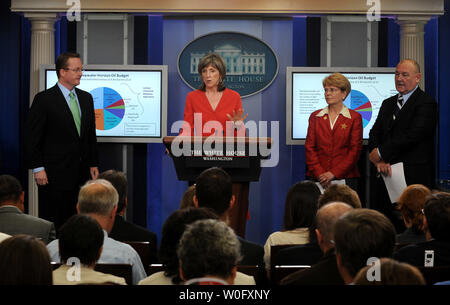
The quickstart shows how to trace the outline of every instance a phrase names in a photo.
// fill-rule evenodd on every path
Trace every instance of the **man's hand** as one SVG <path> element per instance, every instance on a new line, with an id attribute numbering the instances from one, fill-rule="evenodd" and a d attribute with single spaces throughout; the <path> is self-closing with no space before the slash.
<path id="1" fill-rule="evenodd" d="M 328 171 L 324 173 L 320 175 L 319 175 L 318 179 L 320 184 L 325 188 L 328 187 L 329 183 L 335 178 L 335 176 L 332 172 Z"/>
<path id="2" fill-rule="evenodd" d="M 383 161 L 381 161 L 376 164 L 376 165 L 378 173 L 383 174 L 385 176 L 392 176 L 392 173 L 390 164 Z"/>
<path id="3" fill-rule="evenodd" d="M 90 170 L 91 178 L 95 180 L 96 179 L 98 178 L 99 174 L 99 172 L 98 167 L 90 167 Z"/>
<path id="4" fill-rule="evenodd" d="M 369 160 L 375 165 L 377 165 L 377 163 L 381 161 L 381 159 L 378 153 L 378 150 L 379 149 L 375 148 L 370 152 L 369 156 Z"/>
<path id="5" fill-rule="evenodd" d="M 34 173 L 34 177 L 37 184 L 43 186 L 48 184 L 48 180 L 45 169 L 41 171 Z"/>

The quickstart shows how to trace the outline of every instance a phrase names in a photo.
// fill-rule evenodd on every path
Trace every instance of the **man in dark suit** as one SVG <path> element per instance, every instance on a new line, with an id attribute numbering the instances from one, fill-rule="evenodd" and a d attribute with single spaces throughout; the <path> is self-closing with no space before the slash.
<path id="1" fill-rule="evenodd" d="M 137 241 L 149 242 L 150 248 L 150 252 L 149 263 L 155 263 L 158 261 L 157 256 L 157 238 L 156 234 L 140 226 L 134 224 L 125 220 L 124 216 L 128 202 L 127 194 L 128 190 L 128 185 L 126 177 L 123 172 L 112 170 L 108 170 L 99 174 L 99 178 L 107 180 L 114 186 L 118 193 L 119 197 L 118 206 L 113 227 L 109 235 L 109 237 L 122 242 Z"/>
<path id="2" fill-rule="evenodd" d="M 315 264 L 311 268 L 295 272 L 285 277 L 281 282 L 282 285 L 342 285 L 344 282 L 340 275 L 337 265 L 333 239 L 334 239 L 334 225 L 341 216 L 352 209 L 351 205 L 341 202 L 331 202 L 323 206 L 318 210 L 316 218 L 317 225 L 316 232 L 318 243 L 323 253 L 323 257 Z"/>
<path id="3" fill-rule="evenodd" d="M 375 167 L 377 172 L 384 175 L 391 175 L 391 165 L 403 162 L 406 184 L 422 184 L 433 189 L 435 177 L 434 168 L 435 135 L 437 119 L 437 104 L 435 100 L 420 89 L 418 85 L 421 77 L 420 68 L 416 61 L 409 59 L 404 59 L 397 64 L 395 75 L 395 84 L 398 94 L 383 101 L 377 118 L 370 132 L 369 139 L 369 158 Z M 381 195 L 372 204 L 374 208 L 381 211 L 391 218 L 395 225 L 396 219 L 392 218 L 392 206 L 382 179 L 377 179 L 378 192 L 372 192 Z"/>
<path id="4" fill-rule="evenodd" d="M 46 244 L 47 244 L 56 238 L 55 228 L 53 223 L 30 215 L 24 214 L 24 192 L 20 183 L 15 177 L 8 175 L 0 175 L 0 232 L 12 235 L 25 234 L 34 236 L 39 238 Z"/>
<path id="5" fill-rule="evenodd" d="M 337 267 L 342 278 L 346 284 L 352 283 L 354 278 L 360 269 L 375 262 L 374 259 L 379 259 L 385 257 L 392 257 L 396 241 L 396 235 L 395 228 L 386 216 L 376 210 L 363 208 L 361 209 L 352 209 L 340 217 L 336 222 L 334 226 L 334 243 Z"/>
<path id="6" fill-rule="evenodd" d="M 76 205 L 79 187 L 90 178 L 96 179 L 98 175 L 98 157 L 93 100 L 89 93 L 75 88 L 80 82 L 82 75 L 82 64 L 79 54 L 71 53 L 62 53 L 56 61 L 56 72 L 58 76 L 58 83 L 50 89 L 38 93 L 34 99 L 25 124 L 25 156 L 29 168 L 33 169 L 34 177 L 39 189 L 39 213 L 40 217 L 53 221 L 58 229 L 71 215 L 76 214 Z"/>
<path id="7" fill-rule="evenodd" d="M 197 178 L 195 186 L 195 194 L 193 199 L 195 206 L 209 208 L 213 210 L 223 222 L 229 223 L 229 211 L 235 202 L 235 198 L 232 192 L 232 185 L 231 178 L 228 173 L 221 169 L 216 167 L 213 167 L 202 172 Z M 241 246 L 242 260 L 238 263 L 241 265 L 258 265 L 264 268 L 264 262 L 263 258 L 264 254 L 264 250 L 262 246 L 244 239 L 238 236 Z"/>

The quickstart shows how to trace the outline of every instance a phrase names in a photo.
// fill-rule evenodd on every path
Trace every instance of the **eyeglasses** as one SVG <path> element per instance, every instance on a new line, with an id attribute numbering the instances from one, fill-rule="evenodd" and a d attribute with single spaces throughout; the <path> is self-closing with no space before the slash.
<path id="1" fill-rule="evenodd" d="M 81 73 L 79 72 L 83 73 L 84 71 L 84 70 L 79 68 L 75 69 L 68 68 L 64 68 L 64 70 L 67 70 L 65 71 L 69 70 L 75 73 Z"/>
<path id="2" fill-rule="evenodd" d="M 324 92 L 326 93 L 329 92 L 334 94 L 335 93 L 339 91 L 340 90 L 342 89 L 336 88 L 324 88 Z"/>

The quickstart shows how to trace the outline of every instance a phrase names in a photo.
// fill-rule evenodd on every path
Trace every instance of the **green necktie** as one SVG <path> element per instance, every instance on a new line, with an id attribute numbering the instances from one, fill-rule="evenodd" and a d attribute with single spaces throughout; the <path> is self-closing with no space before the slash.
<path id="1" fill-rule="evenodd" d="M 80 135 L 80 131 L 81 121 L 80 114 L 77 102 L 75 96 L 73 92 L 70 92 L 69 97 L 70 95 L 70 107 L 74 120 L 78 133 L 78 135 Z"/>

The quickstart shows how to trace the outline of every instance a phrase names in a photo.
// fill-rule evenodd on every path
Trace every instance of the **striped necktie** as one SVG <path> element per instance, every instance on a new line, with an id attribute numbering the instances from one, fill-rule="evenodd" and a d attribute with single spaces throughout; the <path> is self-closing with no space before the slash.
<path id="1" fill-rule="evenodd" d="M 71 91 L 69 95 L 70 97 L 70 104 L 69 102 L 70 107 L 78 133 L 79 136 L 80 134 L 81 118 L 78 106 L 74 93 Z"/>
<path id="2" fill-rule="evenodd" d="M 399 113 L 403 105 L 404 99 L 402 94 L 399 94 L 398 97 L 396 107 L 394 112 L 393 119 L 395 120 Z"/>

